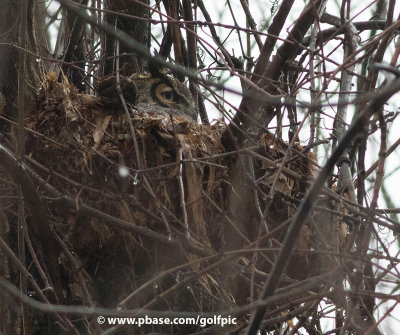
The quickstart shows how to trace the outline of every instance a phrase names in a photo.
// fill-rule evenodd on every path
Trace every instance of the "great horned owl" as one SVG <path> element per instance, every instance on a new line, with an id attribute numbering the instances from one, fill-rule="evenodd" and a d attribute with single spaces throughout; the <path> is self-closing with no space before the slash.
<path id="1" fill-rule="evenodd" d="M 184 116 L 196 121 L 198 114 L 194 106 L 191 94 L 187 87 L 175 78 L 160 72 L 154 73 L 134 74 L 128 77 L 120 76 L 120 85 L 125 100 L 136 107 L 139 111 L 143 111 L 155 113 L 165 113 Z M 110 76 L 101 81 L 97 90 L 103 101 L 107 105 L 120 109 L 121 104 L 117 91 L 117 81 L 115 76 Z"/>

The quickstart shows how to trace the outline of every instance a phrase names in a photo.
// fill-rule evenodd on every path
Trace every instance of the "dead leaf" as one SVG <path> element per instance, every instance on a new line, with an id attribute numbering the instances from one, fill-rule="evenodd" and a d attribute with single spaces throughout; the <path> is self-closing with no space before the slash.
<path id="1" fill-rule="evenodd" d="M 57 76 L 56 72 L 51 72 L 45 75 L 47 81 L 50 82 L 56 82 L 57 80 Z"/>
<path id="2" fill-rule="evenodd" d="M 94 144 L 94 148 L 97 149 L 99 146 L 102 139 L 103 138 L 109 123 L 113 116 L 109 115 L 107 116 L 101 120 L 100 120 L 99 124 L 97 124 L 96 128 L 93 133 Z"/>

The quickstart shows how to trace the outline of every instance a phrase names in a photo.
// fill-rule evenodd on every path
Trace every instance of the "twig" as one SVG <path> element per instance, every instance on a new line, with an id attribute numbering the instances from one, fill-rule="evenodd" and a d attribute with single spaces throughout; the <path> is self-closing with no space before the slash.
<path id="1" fill-rule="evenodd" d="M 253 31 L 257 31 L 256 26 L 256 24 L 252 16 L 248 6 L 248 0 L 240 0 L 241 5 L 245 13 L 248 24 Z M 262 49 L 263 45 L 261 40 L 258 34 L 253 34 L 253 35 L 260 50 Z"/>
<path id="2" fill-rule="evenodd" d="M 4 252 L 10 259 L 14 264 L 24 278 L 28 279 L 33 288 L 38 296 L 39 296 L 41 300 L 45 302 L 43 305 L 50 307 L 51 305 L 47 298 L 42 291 L 33 277 L 9 247 L 5 241 L 0 237 L 0 247 Z M 79 334 L 70 322 L 71 321 L 63 319 L 56 311 L 55 315 L 56 319 L 60 322 L 61 325 L 68 328 L 75 329 L 75 333 Z M 21 297 L 21 293 L 19 290 L 6 281 L 0 277 L 0 286 L 5 286 L 3 285 L 12 286 L 13 291 Z M 3 292 L 0 290 L 0 294 Z M 22 295 L 25 296 L 25 292 Z"/>
<path id="3" fill-rule="evenodd" d="M 143 168 L 143 164 L 140 155 L 140 153 L 135 131 L 128 108 L 121 89 L 120 80 L 120 78 L 119 57 L 117 57 L 116 60 L 116 66 L 117 70 L 116 75 L 116 86 L 118 94 L 124 110 L 126 120 L 128 123 L 132 138 L 134 144 L 136 159 L 137 169 L 142 170 Z M 117 38 L 116 43 L 116 52 L 118 56 L 119 54 L 119 41 Z"/>
<path id="4" fill-rule="evenodd" d="M 179 146 L 178 149 L 178 153 L 177 158 L 180 162 L 179 167 L 178 180 L 180 196 L 180 201 L 183 219 L 183 223 L 185 230 L 185 235 L 187 239 L 190 239 L 190 233 L 189 229 L 187 211 L 186 209 L 185 196 L 183 178 L 183 162 L 182 164 L 183 152 L 181 146 Z"/>
<path id="5" fill-rule="evenodd" d="M 17 139 L 19 159 L 23 161 L 25 154 L 25 134 L 24 130 L 26 83 L 26 53 L 20 53 L 19 58 L 18 85 L 18 122 Z M 25 203 L 23 196 L 22 186 L 19 182 L 17 189 L 18 200 L 17 231 L 17 235 L 18 257 L 22 267 L 25 267 L 26 257 L 25 244 L 24 237 L 27 233 L 27 226 L 25 220 L 25 210 L 24 212 Z M 26 48 L 27 27 L 28 13 L 28 5 L 27 1 L 22 1 L 20 4 L 20 13 L 21 17 L 20 30 L 20 42 L 22 48 Z M 21 313 L 23 333 L 29 333 L 28 324 L 29 324 L 27 311 L 21 303 Z M 27 294 L 27 284 L 25 275 L 20 271 L 19 280 L 20 289 L 22 294 Z"/>

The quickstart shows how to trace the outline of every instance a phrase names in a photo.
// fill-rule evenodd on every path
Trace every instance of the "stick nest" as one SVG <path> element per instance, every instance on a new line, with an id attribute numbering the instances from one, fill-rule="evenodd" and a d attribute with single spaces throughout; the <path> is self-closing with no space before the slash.
<path id="1" fill-rule="evenodd" d="M 51 186 L 74 201 L 74 207 L 56 199 L 38 184 L 53 229 L 63 242 L 59 243 L 58 258 L 62 281 L 61 302 L 67 304 L 83 304 L 114 308 L 118 306 L 130 309 L 142 307 L 146 309 L 203 312 L 214 312 L 247 303 L 251 285 L 249 281 L 252 265 L 256 267 L 255 286 L 256 294 L 265 279 L 285 232 L 280 226 L 294 214 L 313 171 L 313 159 L 296 145 L 290 158 L 278 175 L 278 167 L 289 146 L 270 134 L 262 135 L 256 146 L 245 145 L 240 153 L 226 153 L 220 141 L 225 125 L 200 125 L 183 117 L 154 112 L 154 108 L 139 112 L 129 107 L 133 133 L 124 112 L 118 113 L 104 109 L 98 97 L 80 93 L 64 79 L 61 84 L 49 75 L 41 87 L 35 114 L 26 122 L 31 134 L 28 145 L 29 165 Z M 309 258 L 298 252 L 287 275 L 294 279 L 302 279 L 308 275 Z M 307 226 L 299 240 L 299 248 L 312 248 L 314 232 Z M 260 253 L 256 260 L 246 249 L 271 248 Z M 76 323 L 81 328 L 93 329 L 95 321 Z M 269 209 L 266 218 L 262 220 L 259 212 L 269 202 Z M 175 330 L 183 335 L 194 328 L 188 326 Z M 82 206 L 90 207 L 96 214 L 89 214 Z M 268 235 L 264 224 L 272 234 Z"/>

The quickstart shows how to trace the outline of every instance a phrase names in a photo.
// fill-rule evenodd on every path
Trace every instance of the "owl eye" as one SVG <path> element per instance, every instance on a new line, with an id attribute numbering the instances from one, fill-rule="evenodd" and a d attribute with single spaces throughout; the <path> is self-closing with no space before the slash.
<path id="1" fill-rule="evenodd" d="M 175 90 L 170 86 L 166 83 L 162 82 L 154 86 L 153 90 L 154 94 L 153 96 L 157 103 L 165 107 L 174 108 L 177 102 L 177 95 Z"/>
<path id="2" fill-rule="evenodd" d="M 174 96 L 172 91 L 165 91 L 161 93 L 161 95 L 164 99 L 169 100 L 173 100 L 173 98 Z"/>

